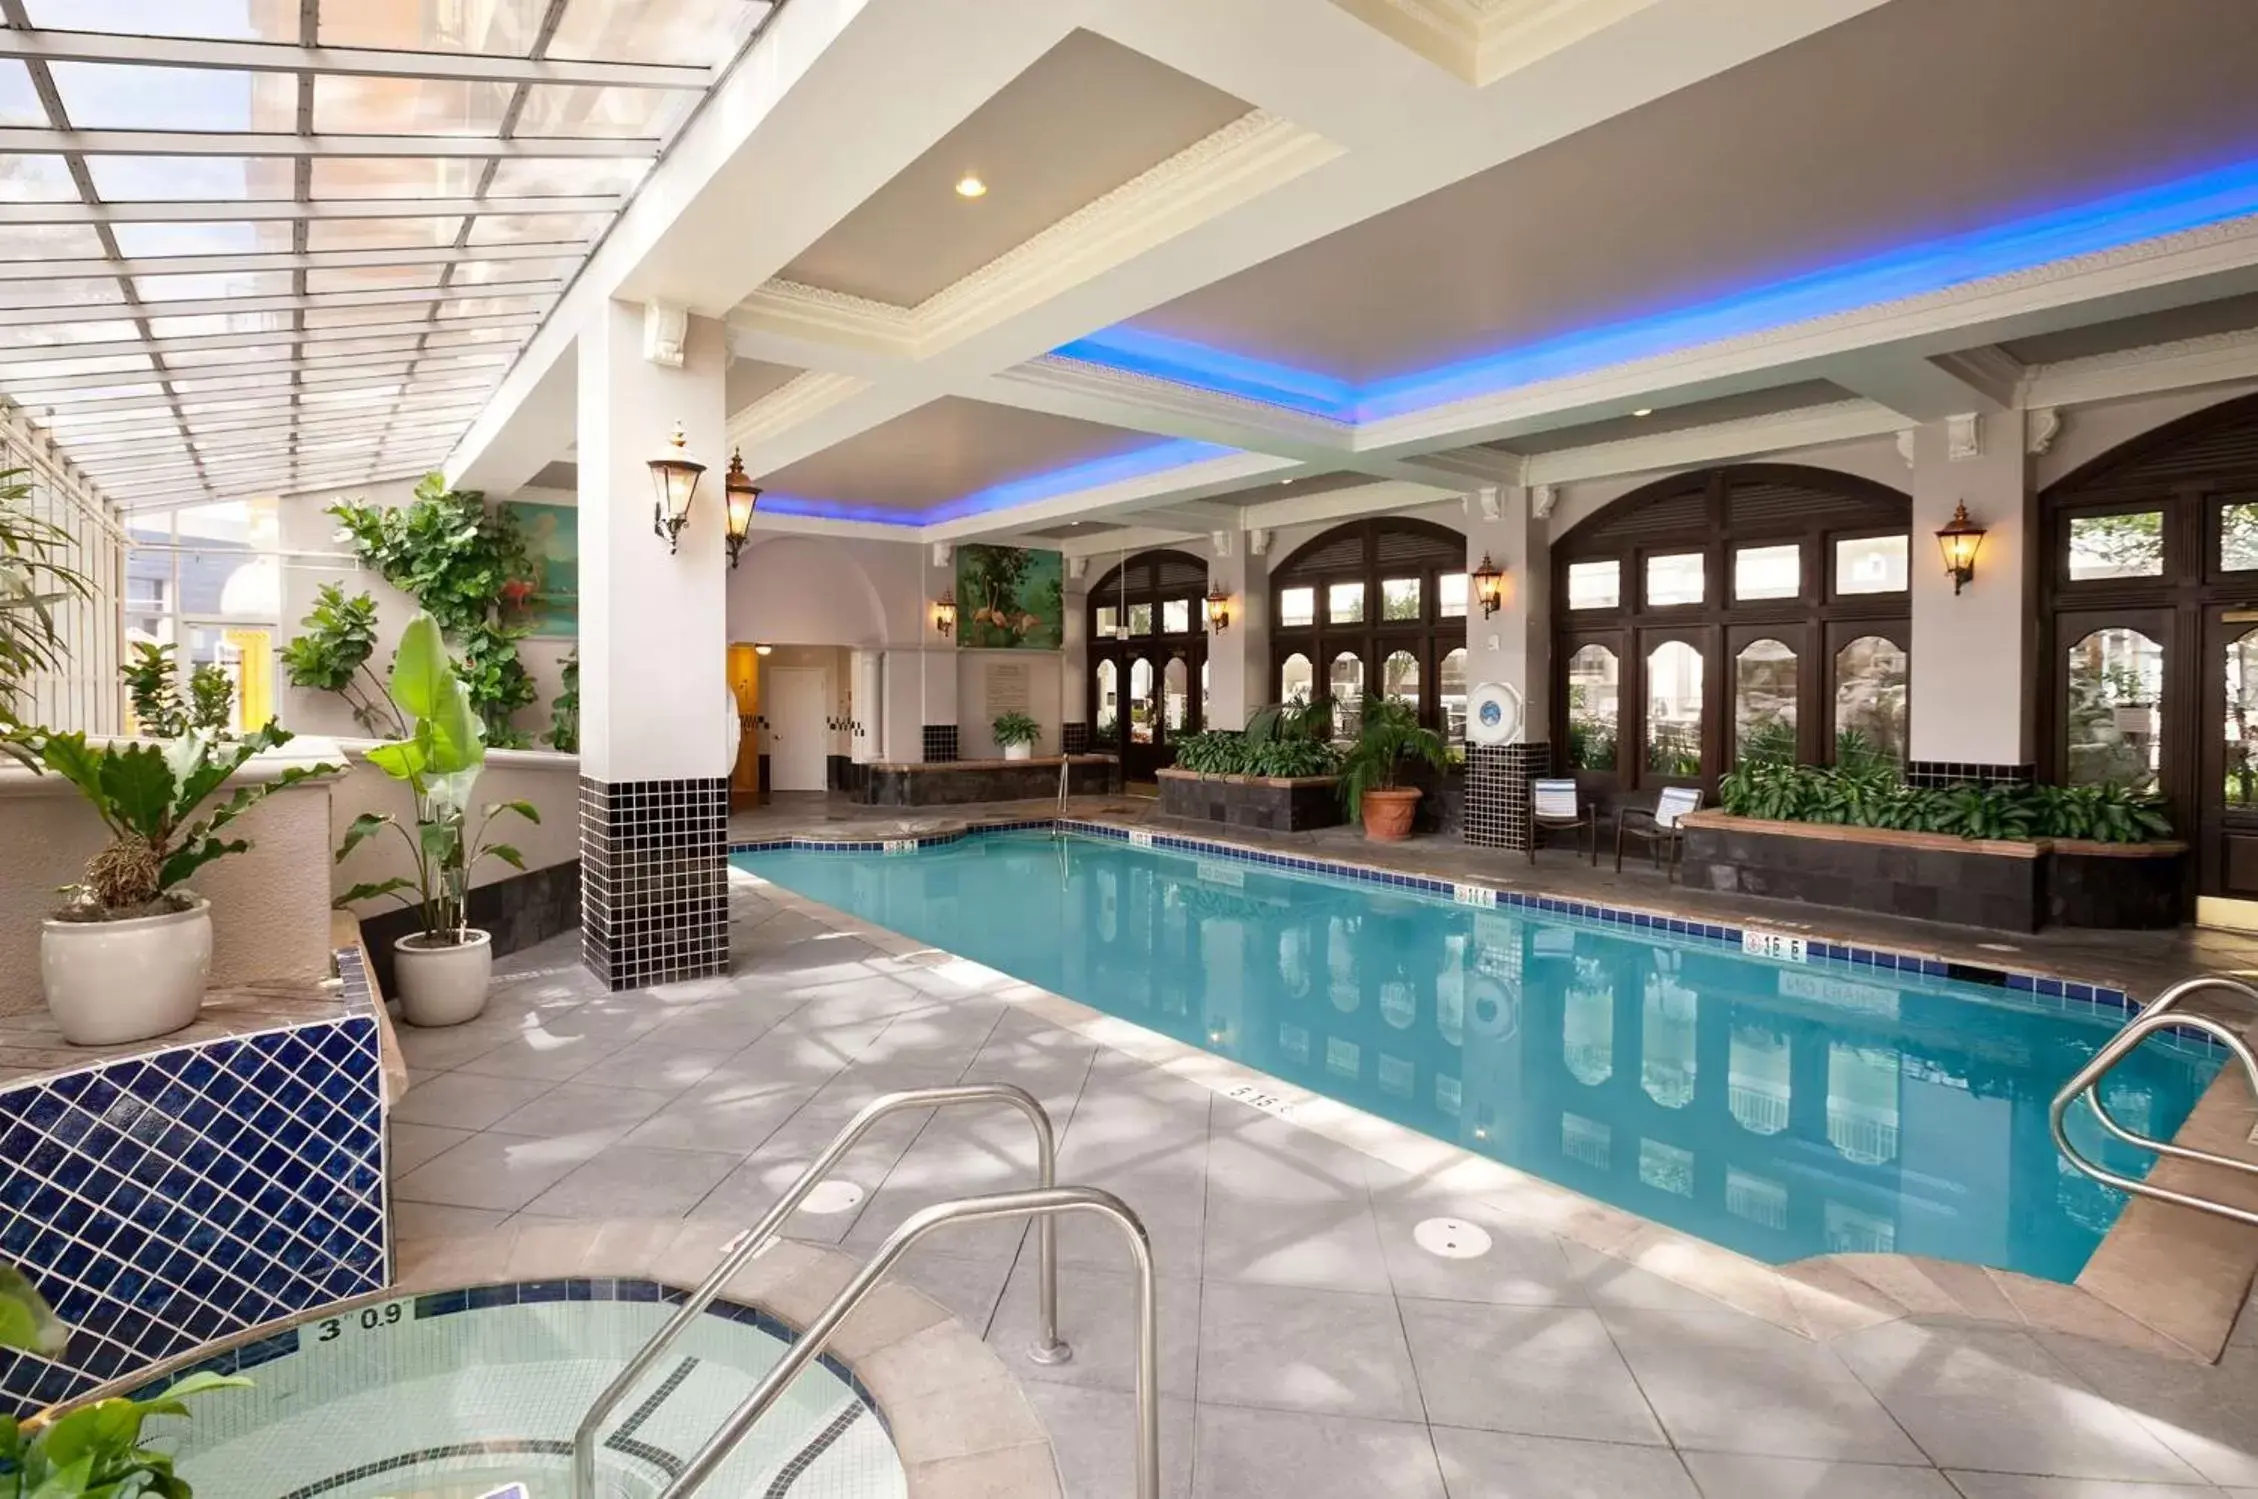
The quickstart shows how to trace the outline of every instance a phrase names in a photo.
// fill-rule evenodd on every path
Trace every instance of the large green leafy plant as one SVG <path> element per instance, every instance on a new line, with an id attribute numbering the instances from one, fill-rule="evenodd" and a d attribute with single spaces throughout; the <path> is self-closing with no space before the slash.
<path id="1" fill-rule="evenodd" d="M 1035 719 L 1025 713 L 1013 711 L 997 715 L 993 720 L 991 727 L 993 737 L 998 746 L 1007 748 L 1021 744 L 1034 745 L 1039 738 L 1040 730 Z"/>
<path id="2" fill-rule="evenodd" d="M 484 727 L 486 743 L 503 747 L 527 743 L 527 736 L 511 726 L 512 714 L 535 701 L 537 690 L 516 649 L 528 629 L 513 618 L 516 607 L 537 585 L 538 569 L 516 524 L 506 510 L 488 510 L 479 492 L 450 490 L 436 472 L 419 482 L 413 502 L 398 509 L 345 501 L 330 508 L 358 553 L 388 581 L 414 598 L 460 655 L 462 687 Z"/>
<path id="3" fill-rule="evenodd" d="M 1437 734 L 1419 723 L 1416 711 L 1408 702 L 1375 694 L 1364 701 L 1358 735 L 1342 756 L 1339 789 L 1349 818 L 1361 817 L 1363 798 L 1369 792 L 1396 789 L 1405 766 L 1422 762 L 1437 769 L 1448 768 L 1448 750 Z"/>
<path id="4" fill-rule="evenodd" d="M 224 1389 L 250 1387 L 249 1379 L 198 1371 L 178 1380 L 150 1400 L 111 1398 L 98 1401 L 27 1429 L 12 1417 L 0 1417 L 0 1499 L 193 1499 L 192 1487 L 175 1473 L 171 1456 L 141 1447 L 142 1427 L 151 1416 L 188 1416 L 187 1397 Z"/>
<path id="5" fill-rule="evenodd" d="M 82 883 L 65 889 L 71 903 L 58 915 L 67 920 L 125 919 L 187 909 L 194 901 L 180 886 L 192 875 L 215 859 L 249 849 L 248 840 L 223 836 L 228 827 L 270 795 L 309 778 L 341 771 L 343 766 L 324 764 L 285 767 L 272 780 L 239 786 L 230 797 L 199 817 L 197 810 L 255 755 L 289 742 L 293 735 L 272 721 L 241 739 L 221 741 L 198 731 L 164 742 L 118 741 L 94 748 L 83 734 L 32 729 L 19 736 L 42 768 L 59 773 L 76 787 L 108 828 L 112 841 L 88 864 Z"/>
<path id="6" fill-rule="evenodd" d="M 68 533 L 34 513 L 24 469 L 0 470 L 0 732 L 13 726 L 31 676 L 61 667 L 67 650 L 55 613 L 55 606 L 69 599 L 91 597 L 91 582 L 64 560 L 70 544 Z M 0 749 L 25 759 L 29 752 L 8 738 L 0 737 Z"/>
<path id="7" fill-rule="evenodd" d="M 138 728 L 143 736 L 174 740 L 195 731 L 218 737 L 226 735 L 232 722 L 233 684 L 223 669 L 211 662 L 197 664 L 190 676 L 188 697 L 180 696 L 174 648 L 170 643 L 136 642 L 133 657 L 120 668 Z"/>
<path id="8" fill-rule="evenodd" d="M 2143 790 L 2118 784 L 2071 786 L 1961 784 L 1942 788 L 1913 787 L 1904 783 L 1893 761 L 1860 755 L 1853 744 L 1850 757 L 1830 766 L 1799 765 L 1772 760 L 1744 759 L 1720 780 L 1720 804 L 1727 813 L 1755 818 L 1949 834 L 1974 840 L 2079 839 L 2118 844 L 2169 838 L 2173 829 L 2160 798 Z"/>
<path id="9" fill-rule="evenodd" d="M 1279 778 L 1330 776 L 1336 771 L 1339 753 L 1325 741 L 1305 738 L 1256 739 L 1243 732 L 1213 729 L 1177 741 L 1177 767 L 1210 775 L 1240 775 Z"/>
<path id="10" fill-rule="evenodd" d="M 301 620 L 301 632 L 285 645 L 280 655 L 287 679 L 296 687 L 335 693 L 345 700 L 356 722 L 371 736 L 403 738 L 406 730 L 369 662 L 377 646 L 378 604 L 367 591 L 348 599 L 340 585 L 331 582 L 320 587 L 314 608 Z"/>
<path id="11" fill-rule="evenodd" d="M 474 832 L 470 824 L 471 797 L 484 764 L 485 750 L 480 723 L 449 660 L 438 623 L 425 611 L 410 622 L 395 657 L 390 678 L 391 700 L 411 726 L 408 735 L 370 750 L 369 763 L 410 788 L 415 806 L 413 833 L 391 814 L 363 813 L 351 823 L 335 858 L 341 863 L 361 842 L 389 827 L 408 843 L 417 875 L 357 884 L 334 902 L 338 906 L 389 895 L 418 910 L 427 944 L 459 943 L 468 939 L 467 904 L 471 871 L 486 858 L 497 858 L 521 871 L 526 865 L 515 846 L 486 840 L 493 818 L 506 812 L 539 823 L 538 811 L 526 801 L 501 802 L 484 807 Z"/>
<path id="12" fill-rule="evenodd" d="M 555 750 L 566 753 L 577 753 L 579 737 L 579 665 L 575 651 L 566 653 L 561 662 L 561 688 L 551 707 L 551 727 L 542 737 Z"/>

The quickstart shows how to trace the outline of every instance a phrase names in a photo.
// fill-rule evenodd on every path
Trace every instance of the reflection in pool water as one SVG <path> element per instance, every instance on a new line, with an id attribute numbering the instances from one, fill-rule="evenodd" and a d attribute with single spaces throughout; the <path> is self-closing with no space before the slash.
<path id="1" fill-rule="evenodd" d="M 1437 898 L 1089 838 L 1012 833 L 979 836 L 901 856 L 775 850 L 736 855 L 738 865 L 826 904 L 1742 1252 L 1776 1263 L 1829 1252 L 1909 1252 L 2073 1279 L 2122 1205 L 2120 1198 L 2062 1164 L 2046 1128 L 2050 1094 L 2104 1041 L 2123 1016 L 1982 985 L 1846 965 L 1770 962 L 1712 940 L 1453 905 Z M 2208 1048 L 2159 1039 L 2111 1074 L 2105 1097 L 2130 1128 L 2168 1136 L 2218 1065 Z M 2123 1171 L 2147 1165 L 2080 1115 L 2072 1120 L 2084 1147 Z"/>

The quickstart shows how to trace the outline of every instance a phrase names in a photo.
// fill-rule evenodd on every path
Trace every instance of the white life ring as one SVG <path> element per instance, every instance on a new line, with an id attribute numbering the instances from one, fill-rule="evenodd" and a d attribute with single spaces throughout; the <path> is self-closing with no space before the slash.
<path id="1" fill-rule="evenodd" d="M 1475 743 L 1485 745 L 1502 745 L 1520 742 L 1524 727 L 1524 705 L 1521 693 L 1509 684 L 1486 682 L 1476 686 L 1469 695 L 1466 729 L 1468 737 Z"/>

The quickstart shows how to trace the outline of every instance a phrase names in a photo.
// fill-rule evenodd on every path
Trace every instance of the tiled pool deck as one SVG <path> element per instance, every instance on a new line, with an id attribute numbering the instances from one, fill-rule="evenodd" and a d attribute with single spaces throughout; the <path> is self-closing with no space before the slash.
<path id="1" fill-rule="evenodd" d="M 2247 1314 L 2214 1367 L 2139 1326 L 2105 1325 L 2081 1293 L 1976 1269 L 1887 1256 L 1819 1261 L 1785 1277 L 1450 1147 L 1313 1099 L 1282 1119 L 1223 1096 L 1231 1065 L 764 886 L 733 889 L 734 974 L 645 992 L 607 995 L 571 962 L 569 940 L 506 961 L 493 1010 L 467 1028 L 401 1034 L 417 1083 L 397 1110 L 394 1166 L 405 1276 L 434 1285 L 456 1266 L 591 1244 L 719 1239 L 752 1219 L 869 1096 L 895 1088 L 968 1079 L 1014 1081 L 1041 1096 L 1062 1129 L 1061 1176 L 1118 1191 L 1150 1224 L 1162 1270 L 1164 1435 L 1168 1493 L 1215 1499 L 1548 1496 L 2175 1496 L 2258 1491 L 2258 1323 Z M 1121 1250 L 1084 1224 L 1064 1230 L 1064 1318 L 1076 1360 L 1044 1369 L 1019 1356 L 1031 1333 L 1032 1257 L 1023 1228 L 993 1223 L 915 1253 L 903 1271 L 995 1347 L 1054 1440 L 1068 1495 L 1129 1494 L 1129 1278 Z M 868 1194 L 847 1212 L 797 1215 L 788 1233 L 864 1255 L 917 1206 L 1032 1180 L 1031 1148 L 1016 1117 L 976 1115 L 890 1119 L 851 1153 L 839 1174 Z M 1495 1247 L 1475 1261 L 1439 1260 L 1412 1245 L 1412 1225 L 1442 1215 L 1481 1224 Z M 1011 1423 L 994 1435 L 998 1480 L 973 1491 L 1008 1499 Z M 1664 887 L 1625 880 L 1618 899 L 1661 907 Z M 741 837 L 785 826 L 773 811 L 738 827 Z"/>

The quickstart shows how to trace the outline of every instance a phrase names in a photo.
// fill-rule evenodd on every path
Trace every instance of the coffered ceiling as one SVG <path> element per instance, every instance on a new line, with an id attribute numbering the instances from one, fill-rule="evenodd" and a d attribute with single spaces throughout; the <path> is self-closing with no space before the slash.
<path id="1" fill-rule="evenodd" d="M 866 0 L 860 7 L 789 8 L 683 146 L 704 174 L 676 189 L 663 168 L 638 205 L 668 204 L 578 296 L 669 299 L 730 325 L 729 438 L 774 497 L 761 524 L 895 526 L 926 540 L 1052 531 L 1072 520 L 1196 534 L 1303 493 L 1319 511 L 1525 486 L 1884 435 L 1950 415 L 2257 378 L 2258 231 L 2258 34 L 2231 0 L 1546 0 Z M 532 398 L 570 340 L 544 328 L 449 468 L 498 489 L 538 467 L 542 443 L 494 438 L 570 405 Z"/>

